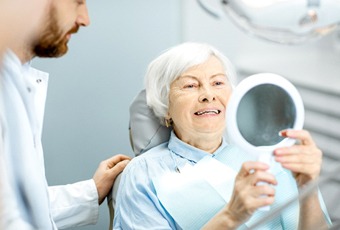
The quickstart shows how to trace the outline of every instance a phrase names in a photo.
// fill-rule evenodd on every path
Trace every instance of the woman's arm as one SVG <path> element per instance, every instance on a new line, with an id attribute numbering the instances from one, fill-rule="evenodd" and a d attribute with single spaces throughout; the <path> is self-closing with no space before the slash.
<path id="1" fill-rule="evenodd" d="M 283 167 L 292 171 L 298 186 L 301 189 L 309 183 L 315 183 L 318 179 L 320 174 L 322 161 L 322 152 L 316 145 L 308 131 L 302 130 L 286 130 L 281 132 L 282 136 L 297 139 L 300 144 L 289 147 L 274 150 L 275 160 L 280 163 Z M 325 218 L 324 212 L 321 207 L 317 189 L 316 190 L 300 201 L 300 214 L 299 229 L 321 229 L 326 227 L 327 225 Z"/>
<path id="2" fill-rule="evenodd" d="M 325 220 L 322 208 L 321 207 L 318 195 L 318 191 L 313 191 L 313 192 L 300 202 L 300 212 L 299 229 L 328 229 L 328 226 Z"/>

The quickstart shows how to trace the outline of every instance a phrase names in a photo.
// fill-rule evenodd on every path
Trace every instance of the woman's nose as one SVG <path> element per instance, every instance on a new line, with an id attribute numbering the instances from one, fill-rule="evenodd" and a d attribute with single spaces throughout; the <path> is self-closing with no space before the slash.
<path id="1" fill-rule="evenodd" d="M 199 97 L 199 101 L 202 102 L 211 102 L 215 100 L 215 95 L 211 89 L 209 88 L 203 88 L 201 93 Z"/>

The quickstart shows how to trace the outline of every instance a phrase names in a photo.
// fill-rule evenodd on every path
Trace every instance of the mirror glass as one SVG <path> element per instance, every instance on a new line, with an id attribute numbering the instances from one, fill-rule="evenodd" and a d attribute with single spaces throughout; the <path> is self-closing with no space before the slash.
<path id="1" fill-rule="evenodd" d="M 296 117 L 296 110 L 295 105 L 290 95 L 282 88 L 273 84 L 261 84 L 254 87 L 247 92 L 245 94 L 240 101 L 237 110 L 236 118 L 238 129 L 245 140 L 254 146 L 267 146 L 276 145 L 285 138 L 279 136 L 279 132 L 284 129 L 293 128 Z"/>
<path id="2" fill-rule="evenodd" d="M 304 108 L 302 99 L 299 93 L 293 84 L 283 77 L 279 75 L 271 73 L 258 73 L 245 78 L 234 88 L 228 103 L 227 114 L 227 139 L 231 145 L 233 144 L 253 155 L 256 157 L 263 157 L 267 152 L 269 157 L 273 150 L 280 147 L 290 146 L 295 143 L 295 139 L 285 138 L 279 135 L 279 132 L 286 129 L 302 129 L 304 120 Z"/>

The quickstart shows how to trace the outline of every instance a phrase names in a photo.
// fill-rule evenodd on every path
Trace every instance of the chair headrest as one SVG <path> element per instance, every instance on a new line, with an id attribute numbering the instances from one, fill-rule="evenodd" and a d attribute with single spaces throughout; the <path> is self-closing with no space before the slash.
<path id="1" fill-rule="evenodd" d="M 130 111 L 130 120 L 129 124 L 130 138 L 131 145 L 134 152 L 136 156 L 137 156 L 145 152 L 151 148 L 156 146 L 169 140 L 171 129 L 161 125 L 159 120 L 154 114 L 151 108 L 147 106 L 146 99 L 146 93 L 143 89 L 134 99 L 130 106 L 129 113 Z"/>

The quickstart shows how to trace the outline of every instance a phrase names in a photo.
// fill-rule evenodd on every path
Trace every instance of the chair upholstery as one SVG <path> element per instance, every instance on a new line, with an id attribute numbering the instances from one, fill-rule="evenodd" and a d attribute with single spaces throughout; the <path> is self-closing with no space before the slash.
<path id="1" fill-rule="evenodd" d="M 130 111 L 130 121 L 129 126 L 130 136 L 130 140 L 132 148 L 136 156 L 140 155 L 151 148 L 169 140 L 171 129 L 161 125 L 159 120 L 154 114 L 152 110 L 147 106 L 146 101 L 146 93 L 143 89 L 134 99 L 130 106 L 129 113 Z"/>

